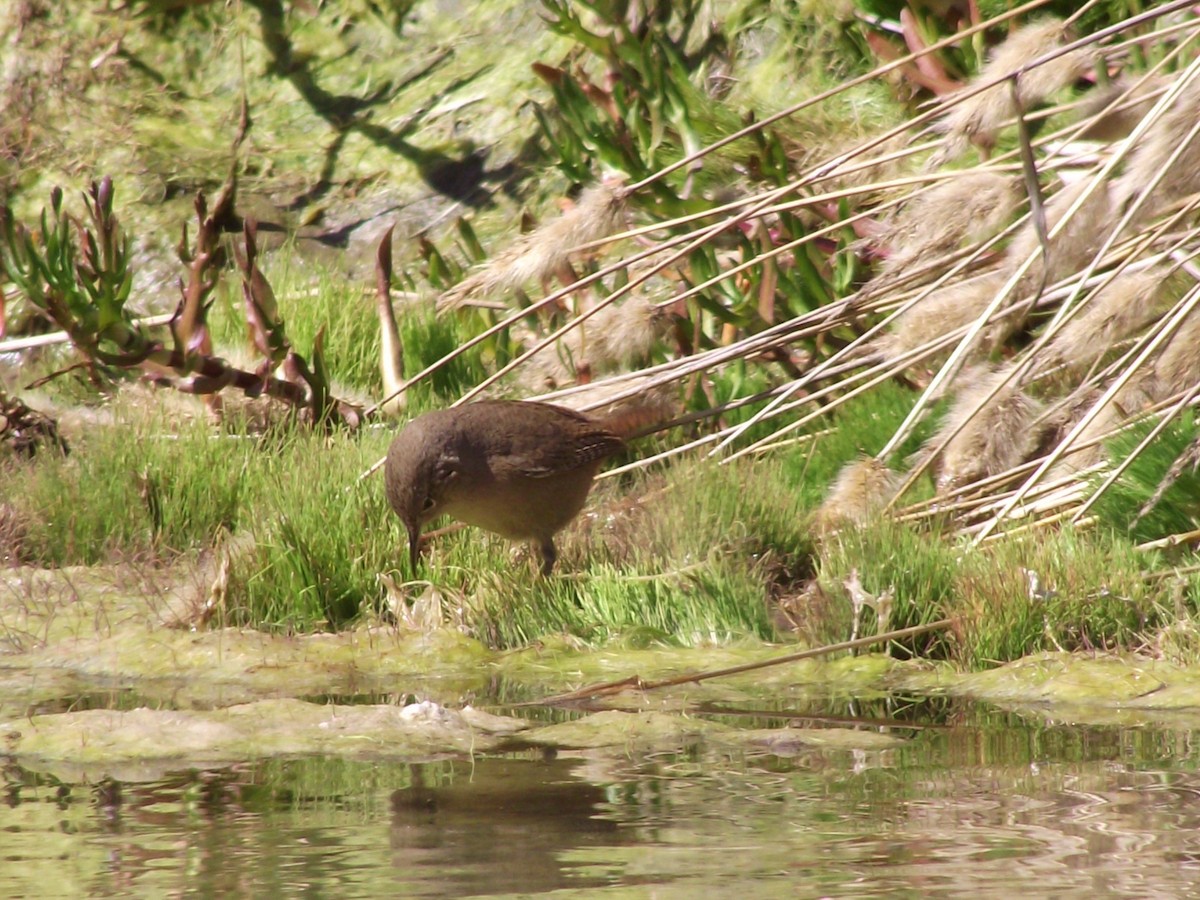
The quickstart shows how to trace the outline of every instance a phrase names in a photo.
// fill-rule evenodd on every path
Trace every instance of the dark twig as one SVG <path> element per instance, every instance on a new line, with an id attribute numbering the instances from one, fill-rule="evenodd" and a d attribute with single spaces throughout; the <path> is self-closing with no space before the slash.
<path id="1" fill-rule="evenodd" d="M 646 691 L 698 682 L 709 679 L 737 674 L 865 646 L 896 640 L 946 628 L 958 622 L 956 618 L 944 618 L 934 622 L 792 653 L 766 660 L 719 669 L 691 673 L 660 681 L 646 682 L 636 675 L 617 681 L 602 683 L 582 688 L 572 692 L 552 696 L 541 700 L 524 702 L 516 706 L 538 706 L 570 704 L 612 694 L 631 687 Z"/>

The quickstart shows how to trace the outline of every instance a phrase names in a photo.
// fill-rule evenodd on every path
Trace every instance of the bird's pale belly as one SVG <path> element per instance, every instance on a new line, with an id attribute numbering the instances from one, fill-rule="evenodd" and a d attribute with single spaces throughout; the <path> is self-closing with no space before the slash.
<path id="1" fill-rule="evenodd" d="M 575 517 L 585 504 L 597 465 L 587 467 L 590 471 L 575 470 L 557 475 L 536 478 L 510 477 L 503 481 L 480 485 L 469 494 L 448 498 L 440 511 L 462 522 L 494 533 L 511 540 L 546 541 L 564 527 Z"/>

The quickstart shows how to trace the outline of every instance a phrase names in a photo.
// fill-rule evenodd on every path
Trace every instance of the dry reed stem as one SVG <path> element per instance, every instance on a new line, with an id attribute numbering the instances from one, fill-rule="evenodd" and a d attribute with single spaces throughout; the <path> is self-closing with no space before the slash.
<path id="1" fill-rule="evenodd" d="M 1037 465 L 1034 459 L 1021 464 L 1010 470 L 961 486 L 944 494 L 938 494 L 928 500 L 899 511 L 894 516 L 896 522 L 913 522 L 937 517 L 942 518 L 952 514 L 961 522 L 973 514 L 992 507 L 1007 498 L 1011 492 L 996 489 L 1013 481 Z M 1040 485 L 1030 493 L 1030 497 L 1038 497 L 1062 490 L 1073 489 L 1083 484 L 1081 476 L 1073 474 L 1052 482 L 1048 481 Z"/>
<path id="2" fill-rule="evenodd" d="M 1073 442 L 1101 412 L 1106 404 L 1125 389 L 1140 369 L 1156 352 L 1200 301 L 1200 290 L 1192 290 L 1176 307 L 1168 319 L 1157 326 L 1140 340 L 1122 359 L 1120 375 L 1106 389 L 1094 405 L 1072 428 L 1067 435 L 1046 457 L 992 520 L 988 522 L 974 540 L 978 543 L 988 536 L 1012 510 L 1029 490 L 1064 456 L 1071 450 Z"/>
<path id="3" fill-rule="evenodd" d="M 676 250 L 615 291 L 595 307 L 577 316 L 546 337 L 543 341 L 516 357 L 463 395 L 454 405 L 465 403 L 520 366 L 537 353 L 595 314 L 602 308 L 627 294 L 663 270 L 685 258 L 694 250 L 705 244 L 727 228 L 752 217 L 784 195 L 796 189 L 798 182 L 792 182 L 766 194 L 739 217 L 714 224 L 685 237 L 682 249 Z M 659 246 L 620 263 L 606 267 L 571 286 L 567 291 L 561 291 L 534 304 L 526 313 L 545 306 L 555 297 L 584 286 L 619 268 L 662 252 L 663 247 Z M 715 283 L 752 266 L 750 262 L 715 276 L 710 282 Z M 785 245 L 757 258 L 759 262 L 792 249 L 792 245 Z M 681 295 L 675 299 L 680 301 L 708 287 L 708 282 Z M 512 318 L 485 331 L 486 336 L 512 323 Z M 455 354 L 448 354 L 438 365 Z M 671 241 L 674 247 L 680 241 Z M 811 235 L 803 240 L 812 240 Z"/>

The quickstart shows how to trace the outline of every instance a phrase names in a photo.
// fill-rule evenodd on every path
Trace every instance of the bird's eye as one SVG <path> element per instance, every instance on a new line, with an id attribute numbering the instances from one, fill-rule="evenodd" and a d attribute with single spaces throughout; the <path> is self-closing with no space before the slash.
<path id="1" fill-rule="evenodd" d="M 422 508 L 422 512 L 428 512 L 434 508 L 436 502 L 432 496 L 425 498 Z"/>

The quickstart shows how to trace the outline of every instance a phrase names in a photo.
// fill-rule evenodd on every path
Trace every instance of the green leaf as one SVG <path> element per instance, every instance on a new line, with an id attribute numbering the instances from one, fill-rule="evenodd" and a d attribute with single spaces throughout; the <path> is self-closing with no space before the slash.
<path id="1" fill-rule="evenodd" d="M 457 229 L 462 240 L 466 254 L 473 262 L 478 263 L 486 259 L 487 255 L 479 241 L 473 227 L 465 217 L 459 216 L 456 222 Z"/>

